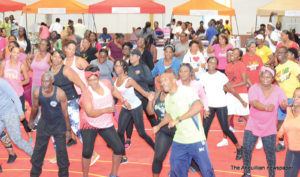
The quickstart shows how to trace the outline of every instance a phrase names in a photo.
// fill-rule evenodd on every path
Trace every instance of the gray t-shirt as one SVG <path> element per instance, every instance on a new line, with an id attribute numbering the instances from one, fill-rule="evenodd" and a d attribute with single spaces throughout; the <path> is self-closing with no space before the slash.
<path id="1" fill-rule="evenodd" d="M 98 66 L 98 67 L 100 71 L 100 75 L 99 79 L 106 79 L 110 80 L 113 85 L 113 80 L 112 78 L 113 76 L 116 77 L 116 75 L 113 71 L 113 67 L 114 65 L 112 61 L 108 59 L 107 60 L 105 63 L 101 64 L 97 61 L 99 60 L 97 59 L 91 61 L 90 65 L 94 65 Z"/>
<path id="2" fill-rule="evenodd" d="M 183 45 L 184 44 L 182 44 L 179 42 L 175 44 L 175 53 L 179 52 L 183 50 L 187 51 L 189 48 L 189 44 L 188 43 Z M 181 60 L 182 62 L 184 57 L 186 53 L 187 52 L 184 52 L 184 53 L 178 56 L 177 58 Z"/>

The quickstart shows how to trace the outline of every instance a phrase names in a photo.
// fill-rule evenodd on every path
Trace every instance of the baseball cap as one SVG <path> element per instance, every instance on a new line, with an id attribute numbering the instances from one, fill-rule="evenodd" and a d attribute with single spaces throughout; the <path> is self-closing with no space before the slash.
<path id="1" fill-rule="evenodd" d="M 141 52 L 137 49 L 135 49 L 129 54 L 134 55 L 136 55 L 141 56 Z"/>
<path id="2" fill-rule="evenodd" d="M 261 34 L 259 34 L 254 38 L 264 40 L 264 36 Z"/>

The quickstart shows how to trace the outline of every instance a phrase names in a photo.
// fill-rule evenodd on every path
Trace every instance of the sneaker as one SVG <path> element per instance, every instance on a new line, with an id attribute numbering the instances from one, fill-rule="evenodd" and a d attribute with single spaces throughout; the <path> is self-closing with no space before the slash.
<path id="1" fill-rule="evenodd" d="M 251 177 L 251 175 L 249 174 L 245 174 L 241 177 Z"/>
<path id="2" fill-rule="evenodd" d="M 128 161 L 127 157 L 122 157 L 120 164 L 127 164 L 128 162 Z"/>
<path id="3" fill-rule="evenodd" d="M 33 141 L 33 138 L 29 138 L 29 142 L 30 144 L 33 143 L 34 139 Z"/>
<path id="4" fill-rule="evenodd" d="M 8 164 L 12 163 L 16 160 L 17 156 L 16 154 L 14 155 L 9 155 L 8 161 L 7 162 Z"/>
<path id="5" fill-rule="evenodd" d="M 240 160 L 242 158 L 243 152 L 243 147 L 237 149 L 236 160 Z"/>
<path id="6" fill-rule="evenodd" d="M 244 121 L 242 117 L 239 117 L 238 119 L 238 123 L 242 123 L 240 124 L 244 123 Z"/>
<path id="7" fill-rule="evenodd" d="M 217 148 L 218 147 L 228 146 L 228 140 L 225 138 L 223 138 L 222 141 L 217 144 Z"/>
<path id="8" fill-rule="evenodd" d="M 190 167 L 189 170 L 193 173 L 197 173 L 196 169 L 195 169 L 192 167 Z"/>
<path id="9" fill-rule="evenodd" d="M 170 177 L 171 172 L 169 172 L 168 175 Z"/>
<path id="10" fill-rule="evenodd" d="M 263 147 L 262 140 L 261 138 L 258 138 L 258 141 L 256 145 L 256 149 L 261 149 Z"/>
<path id="11" fill-rule="evenodd" d="M 111 175 L 110 173 L 109 177 L 120 177 L 117 175 Z"/>
<path id="12" fill-rule="evenodd" d="M 34 125 L 31 131 L 37 131 L 37 124 L 34 124 Z"/>
<path id="13" fill-rule="evenodd" d="M 100 155 L 96 153 L 93 153 L 90 164 L 90 166 L 94 165 L 100 157 Z"/>
<path id="14" fill-rule="evenodd" d="M 128 149 L 129 149 L 131 145 L 131 141 L 129 140 L 127 140 L 125 144 L 125 148 Z"/>
<path id="15" fill-rule="evenodd" d="M 2 166 L 0 164 L 0 174 L 2 171 Z"/>
<path id="16" fill-rule="evenodd" d="M 231 126 L 229 126 L 229 130 L 233 132 L 234 134 L 235 130 L 232 126 Z"/>
<path id="17" fill-rule="evenodd" d="M 68 142 L 67 145 L 67 147 L 71 147 L 73 145 L 77 144 L 77 140 L 75 138 L 75 140 L 71 138 Z"/>
<path id="18" fill-rule="evenodd" d="M 278 143 L 276 147 L 276 152 L 279 152 L 285 150 L 285 146 L 279 143 Z"/>
<path id="19" fill-rule="evenodd" d="M 54 157 L 48 160 L 49 162 L 53 164 L 57 163 L 57 160 L 55 155 Z"/>

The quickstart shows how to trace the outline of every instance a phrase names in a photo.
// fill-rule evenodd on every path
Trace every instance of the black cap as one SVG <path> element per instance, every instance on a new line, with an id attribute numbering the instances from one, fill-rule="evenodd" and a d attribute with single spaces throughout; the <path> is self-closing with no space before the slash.
<path id="1" fill-rule="evenodd" d="M 133 50 L 130 54 L 132 55 L 136 55 L 141 56 L 141 52 L 137 49 Z"/>

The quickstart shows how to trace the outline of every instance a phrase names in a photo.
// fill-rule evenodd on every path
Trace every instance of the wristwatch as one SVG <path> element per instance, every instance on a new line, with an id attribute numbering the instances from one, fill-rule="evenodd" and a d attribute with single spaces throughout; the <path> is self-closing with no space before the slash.
<path id="1" fill-rule="evenodd" d="M 183 120 L 180 119 L 180 116 L 178 116 L 177 119 L 179 123 Z"/>

